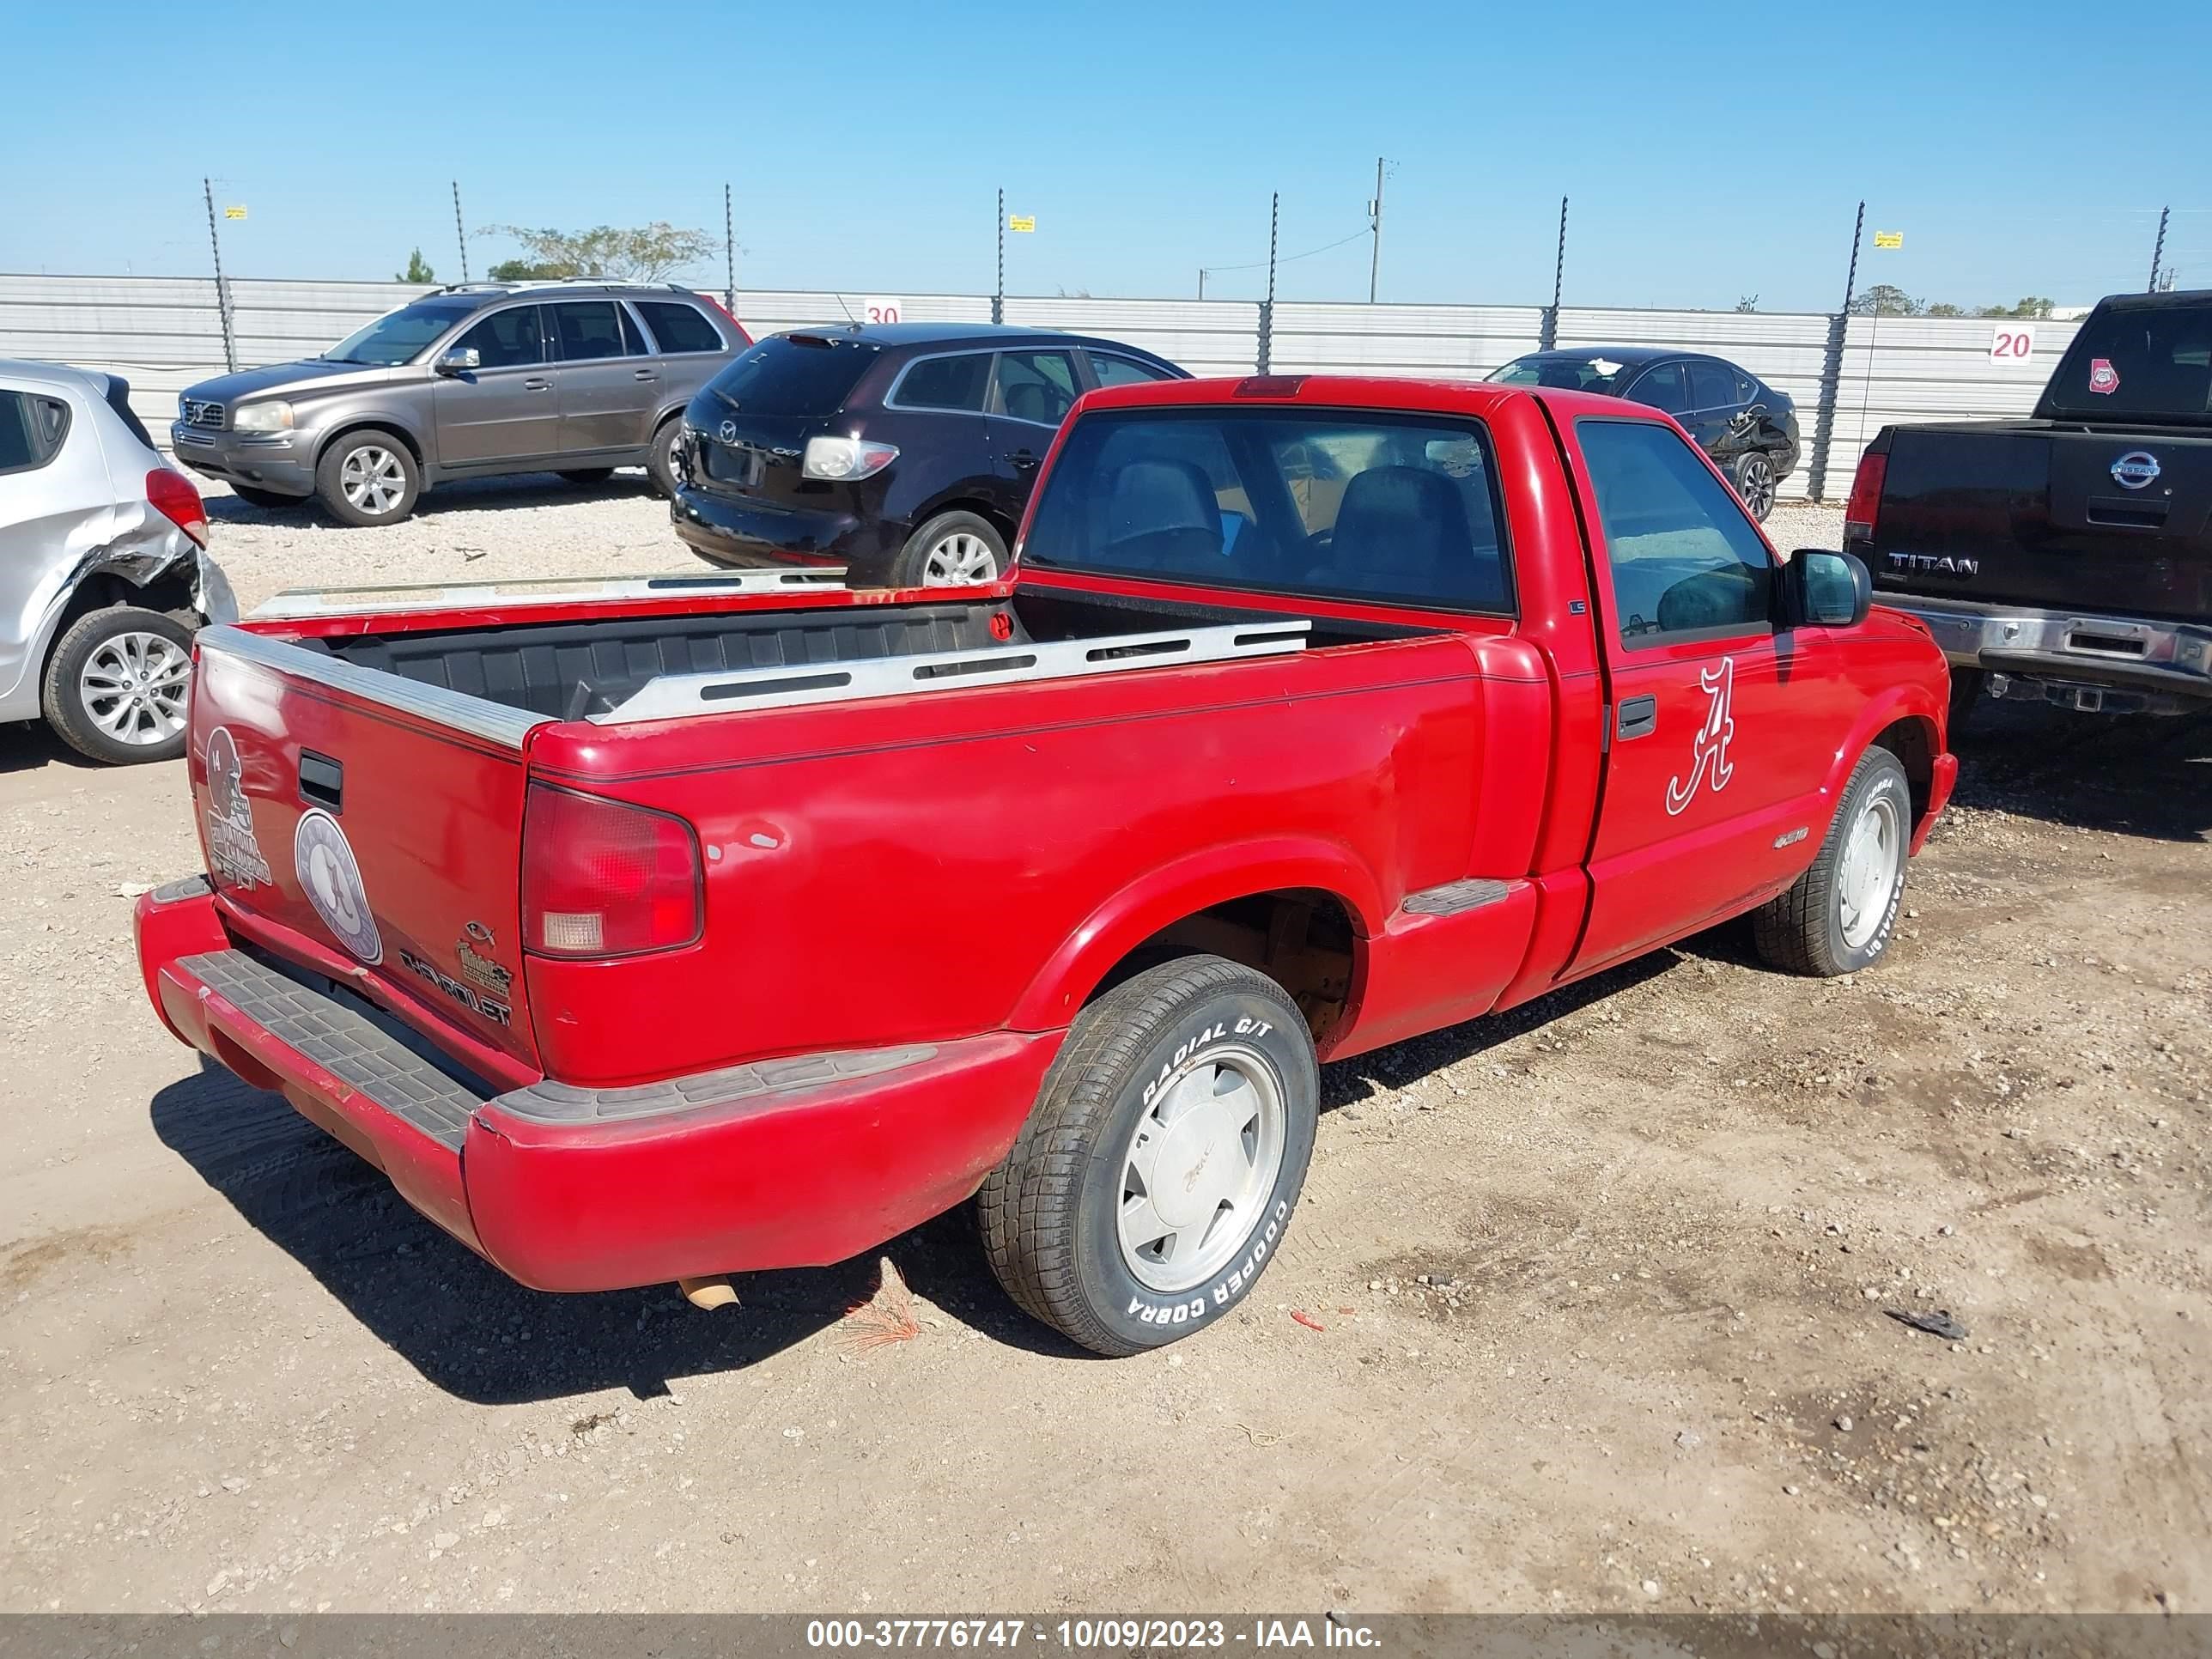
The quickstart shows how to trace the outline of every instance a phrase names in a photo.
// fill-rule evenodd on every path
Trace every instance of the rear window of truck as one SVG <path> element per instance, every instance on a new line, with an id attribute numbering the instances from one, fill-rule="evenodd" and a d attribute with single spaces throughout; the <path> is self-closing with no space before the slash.
<path id="1" fill-rule="evenodd" d="M 2038 413 L 2041 417 L 2111 422 L 2134 420 L 2201 423 L 2212 416 L 2212 302 L 2193 304 L 2136 305 L 2099 310 L 2084 323 L 2046 390 Z"/>
<path id="2" fill-rule="evenodd" d="M 818 416 L 836 414 L 881 348 L 837 335 L 771 336 L 744 350 L 710 382 L 708 389 L 734 410 L 748 414 L 768 416 Z"/>
<path id="3" fill-rule="evenodd" d="M 1445 418 L 1274 408 L 1112 411 L 1081 416 L 1068 432 L 1042 492 L 1021 555 L 1026 563 L 1229 587 L 1510 615 L 1512 597 L 1492 447 L 1480 424 Z"/>

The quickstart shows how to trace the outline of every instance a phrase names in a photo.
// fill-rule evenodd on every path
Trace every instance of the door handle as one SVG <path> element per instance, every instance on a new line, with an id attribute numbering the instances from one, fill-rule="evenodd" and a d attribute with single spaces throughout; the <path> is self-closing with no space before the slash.
<path id="1" fill-rule="evenodd" d="M 343 763 L 335 759 L 310 750 L 301 750 L 298 764 L 298 792 L 303 802 L 325 808 L 334 815 L 343 811 Z"/>
<path id="2" fill-rule="evenodd" d="M 548 380 L 537 377 L 532 377 L 525 380 L 522 384 L 525 390 L 538 392 L 551 390 L 551 383 Z"/>
<path id="3" fill-rule="evenodd" d="M 1015 451 L 1009 459 L 1012 465 L 1018 471 L 1028 471 L 1038 464 L 1038 457 L 1030 450 L 1024 448 Z"/>
<path id="4" fill-rule="evenodd" d="M 1649 735 L 1656 729 L 1656 696 L 1645 695 L 1625 700 L 1617 708 L 1616 733 L 1624 741 Z"/>
<path id="5" fill-rule="evenodd" d="M 643 382 L 653 382 L 657 380 L 658 377 L 656 373 L 649 369 L 641 369 L 634 371 L 634 380 Z"/>

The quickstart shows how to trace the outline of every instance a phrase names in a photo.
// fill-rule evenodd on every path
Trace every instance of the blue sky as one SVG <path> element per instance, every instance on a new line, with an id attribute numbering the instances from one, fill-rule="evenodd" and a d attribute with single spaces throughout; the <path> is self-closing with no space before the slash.
<path id="1" fill-rule="evenodd" d="M 2167 247 L 2185 285 L 2212 286 L 2212 133 L 2202 110 L 2212 8 L 2197 0 L 2099 9 L 2047 3 L 1731 6 L 1240 3 L 715 5 L 419 5 L 68 4 L 15 0 L 0 69 L 17 145 L 0 187 L 0 270 L 205 274 L 202 173 L 250 216 L 223 227 L 226 268 L 237 276 L 389 277 L 418 242 L 442 278 L 459 276 L 448 181 L 459 178 L 471 224 L 680 223 L 720 230 L 723 181 L 735 189 L 739 287 L 988 292 L 996 188 L 1039 228 L 1008 238 L 1009 292 L 1192 295 L 1199 269 L 1264 260 L 1270 191 L 1282 192 L 1282 252 L 1293 255 L 1361 231 L 1377 155 L 1389 156 L 1381 298 L 1510 303 L 1548 301 L 1559 197 L 1571 197 L 1565 295 L 1569 303 L 1828 309 L 1838 302 L 1855 203 L 1867 198 L 1869 228 L 1905 231 L 1904 251 L 1864 256 L 1861 276 L 1967 306 L 2037 293 L 2074 303 L 2145 282 L 2158 205 L 2178 209 Z M 1364 238 L 1281 268 L 1284 297 L 1364 299 L 1370 247 Z M 1257 297 L 1265 271 L 1220 270 L 1208 295 Z M 472 237 L 474 270 L 513 249 Z"/>

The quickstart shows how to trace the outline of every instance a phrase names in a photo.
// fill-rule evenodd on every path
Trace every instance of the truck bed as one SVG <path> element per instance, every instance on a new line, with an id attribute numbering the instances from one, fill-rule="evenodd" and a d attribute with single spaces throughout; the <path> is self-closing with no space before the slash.
<path id="1" fill-rule="evenodd" d="M 1198 629 L 1286 623 L 1282 613 L 1218 605 L 1165 604 L 1038 591 L 1014 597 L 891 605 L 518 623 L 495 627 L 418 629 L 301 638 L 295 643 L 357 665 L 555 720 L 605 718 L 656 680 L 672 677 L 825 666 L 964 653 L 1004 652 L 1011 647 L 1146 636 Z M 1332 620 L 1300 633 L 1309 647 L 1409 637 L 1437 629 Z"/>

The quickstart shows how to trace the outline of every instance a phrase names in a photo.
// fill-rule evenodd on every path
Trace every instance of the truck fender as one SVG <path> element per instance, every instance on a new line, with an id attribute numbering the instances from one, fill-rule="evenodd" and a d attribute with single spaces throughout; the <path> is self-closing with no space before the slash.
<path id="1" fill-rule="evenodd" d="M 1869 700 L 1861 708 L 1832 760 L 1820 791 L 1825 817 L 1819 835 L 1826 834 L 1826 818 L 1832 817 L 1856 764 L 1878 736 L 1900 721 L 1913 720 L 1922 723 L 1931 760 L 1942 752 L 1938 736 L 1943 731 L 1947 705 L 1942 697 L 1922 686 L 1908 684 L 1892 687 Z M 1924 823 L 1916 827 L 1915 848 L 1926 827 Z M 1810 838 L 1817 848 L 1820 836 Z"/>
<path id="2" fill-rule="evenodd" d="M 1182 918 L 1234 899 L 1286 889 L 1324 890 L 1344 903 L 1358 938 L 1370 938 L 1381 929 L 1389 911 L 1371 872 L 1343 845 L 1316 838 L 1267 837 L 1212 847 L 1147 872 L 1096 907 L 1034 977 L 1018 1002 L 1008 1024 L 1016 1030 L 1053 1030 L 1066 1026 L 1115 963 L 1145 940 Z"/>

